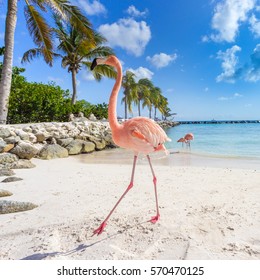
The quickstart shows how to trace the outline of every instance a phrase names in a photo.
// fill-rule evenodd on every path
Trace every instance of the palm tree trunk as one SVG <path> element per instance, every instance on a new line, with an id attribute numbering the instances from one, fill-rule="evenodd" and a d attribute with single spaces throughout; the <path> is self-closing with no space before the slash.
<path id="1" fill-rule="evenodd" d="M 73 68 L 71 72 L 72 74 L 72 86 L 73 88 L 72 99 L 71 103 L 74 104 L 76 103 L 77 94 L 76 81 L 76 70 L 74 69 Z"/>
<path id="2" fill-rule="evenodd" d="M 0 124 L 6 124 L 8 112 L 8 104 L 11 87 L 12 77 L 13 54 L 14 46 L 14 37 L 16 25 L 17 17 L 17 0 L 8 0 L 8 10 L 6 18 L 5 33 L 5 48 L 1 78 L 0 83 Z"/>
<path id="3" fill-rule="evenodd" d="M 127 119 L 127 97 L 125 94 L 125 119 Z"/>
<path id="4" fill-rule="evenodd" d="M 138 115 L 141 116 L 141 100 L 138 100 Z"/>
<path id="5" fill-rule="evenodd" d="M 153 117 L 152 116 L 152 107 L 150 105 L 149 110 L 149 118 Z"/>
<path id="6" fill-rule="evenodd" d="M 156 111 L 157 107 L 155 107 L 154 110 L 154 119 L 156 119 Z"/>

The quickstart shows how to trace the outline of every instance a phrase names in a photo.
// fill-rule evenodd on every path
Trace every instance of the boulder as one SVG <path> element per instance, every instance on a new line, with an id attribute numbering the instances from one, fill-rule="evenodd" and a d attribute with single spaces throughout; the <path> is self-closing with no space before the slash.
<path id="1" fill-rule="evenodd" d="M 89 117 L 89 120 L 92 121 L 96 121 L 97 120 L 94 114 L 92 112 Z"/>
<path id="2" fill-rule="evenodd" d="M 0 139 L 0 153 L 4 151 L 4 149 L 7 144 L 3 139 Z"/>
<path id="3" fill-rule="evenodd" d="M 16 144 L 22 139 L 18 136 L 11 136 L 6 138 L 5 137 L 5 142 L 8 144 Z"/>
<path id="4" fill-rule="evenodd" d="M 31 210 L 37 207 L 39 207 L 38 206 L 32 203 L 28 202 L 9 201 L 5 200 L 1 200 L 0 203 L 0 214 L 4 214 L 18 212 L 24 211 Z"/>
<path id="5" fill-rule="evenodd" d="M 0 189 L 0 197 L 4 197 L 14 195 L 12 193 L 6 190 Z"/>
<path id="6" fill-rule="evenodd" d="M 18 161 L 18 157 L 14 154 L 8 153 L 1 153 L 0 156 L 0 164 L 4 164 L 3 165 L 5 164 L 12 163 L 16 161 Z"/>
<path id="7" fill-rule="evenodd" d="M 48 159 L 59 158 L 63 158 L 68 157 L 68 150 L 63 147 L 62 147 L 58 144 L 46 144 L 41 150 L 39 154 L 39 157 L 42 159 Z"/>
<path id="8" fill-rule="evenodd" d="M 14 144 L 8 144 L 4 147 L 3 152 L 8 152 L 12 149 L 14 148 Z"/>
<path id="9" fill-rule="evenodd" d="M 69 145 L 73 140 L 73 138 L 68 138 L 64 139 L 57 139 L 57 143 L 63 147 L 65 147 Z"/>
<path id="10" fill-rule="evenodd" d="M 97 150 L 101 150 L 105 148 L 106 147 L 106 143 L 104 139 L 100 139 L 96 137 L 92 137 L 94 136 L 90 137 L 89 136 L 89 140 L 95 144 L 95 149 Z"/>
<path id="11" fill-rule="evenodd" d="M 3 180 L 2 179 L 2 183 L 6 183 L 20 181 L 24 179 L 18 177 L 12 176 L 13 177 L 9 177 Z"/>
<path id="12" fill-rule="evenodd" d="M 35 134 L 36 138 L 37 138 L 37 142 L 42 142 L 46 140 L 46 134 L 42 132 L 39 132 Z"/>
<path id="13" fill-rule="evenodd" d="M 16 135 L 20 137 L 22 141 L 23 140 L 28 140 L 29 142 L 29 134 L 21 129 L 16 129 L 15 131 Z"/>
<path id="14" fill-rule="evenodd" d="M 13 170 L 5 168 L 6 169 L 0 169 L 0 176 L 13 176 L 15 174 Z"/>
<path id="15" fill-rule="evenodd" d="M 20 141 L 10 152 L 18 156 L 19 158 L 24 159 L 30 159 L 34 157 L 38 154 L 38 149 L 35 147 L 30 143 L 24 141 Z"/>
<path id="16" fill-rule="evenodd" d="M 89 153 L 94 151 L 95 149 L 95 144 L 89 141 L 84 141 L 83 144 L 82 151 L 80 152 L 85 153 Z"/>
<path id="17" fill-rule="evenodd" d="M 0 137 L 4 139 L 10 136 L 11 136 L 11 132 L 10 128 L 4 126 L 0 126 Z"/>
<path id="18" fill-rule="evenodd" d="M 19 160 L 11 164 L 10 167 L 12 169 L 26 169 L 33 168 L 35 167 L 35 163 L 34 165 L 30 160 L 24 159 L 19 159 Z"/>
<path id="19" fill-rule="evenodd" d="M 66 148 L 68 151 L 69 155 L 73 155 L 80 154 L 82 150 L 84 141 L 82 140 L 74 139 L 76 140 L 72 140 L 69 144 L 69 145 L 66 146 Z"/>

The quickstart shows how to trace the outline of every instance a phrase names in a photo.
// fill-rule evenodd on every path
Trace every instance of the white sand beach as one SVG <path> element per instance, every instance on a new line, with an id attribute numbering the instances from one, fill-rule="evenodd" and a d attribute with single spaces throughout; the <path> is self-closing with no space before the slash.
<path id="1" fill-rule="evenodd" d="M 5 200 L 27 201 L 37 204 L 37 208 L 29 211 L 0 215 L 0 260 L 35 259 L 41 260 L 70 259 L 125 259 L 169 259 L 223 259 L 260 259 L 260 163 L 252 161 L 200 158 L 190 154 L 172 154 L 167 158 L 153 160 L 155 172 L 158 180 L 158 192 L 161 217 L 159 223 L 153 224 L 147 221 L 156 213 L 152 178 L 149 167 L 145 159 L 140 159 L 137 166 L 134 187 L 121 203 L 110 219 L 104 232 L 98 236 L 92 236 L 92 232 L 102 221 L 126 188 L 129 182 L 132 165 L 131 153 L 123 153 L 119 150 L 112 150 L 48 161 L 36 159 L 31 160 L 37 166 L 32 169 L 15 170 L 16 176 L 21 177 L 23 181 L 1 184 L 1 188 L 11 191 L 14 194 Z"/>

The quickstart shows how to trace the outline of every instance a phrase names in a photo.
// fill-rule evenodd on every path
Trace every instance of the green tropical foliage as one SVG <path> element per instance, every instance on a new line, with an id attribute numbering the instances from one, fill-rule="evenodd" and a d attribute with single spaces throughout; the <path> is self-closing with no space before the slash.
<path id="1" fill-rule="evenodd" d="M 122 103 L 124 103 L 125 109 L 125 119 L 129 118 L 128 117 L 128 110 L 131 114 L 132 110 L 132 104 L 137 98 L 138 86 L 136 82 L 135 81 L 135 74 L 130 71 L 126 71 L 126 73 L 123 77 L 122 82 L 122 87 L 124 88 L 123 95 L 124 93 L 124 97 L 122 99 Z"/>
<path id="2" fill-rule="evenodd" d="M 166 118 L 174 115 L 169 107 L 168 100 L 163 96 L 160 88 L 155 86 L 154 85 L 151 80 L 147 79 L 148 78 L 140 79 L 137 83 L 135 80 L 135 74 L 130 71 L 126 71 L 126 73 L 123 77 L 122 84 L 124 96 L 121 102 L 125 104 L 125 117 L 127 120 L 127 111 L 132 112 L 132 104 L 137 105 L 138 109 L 138 115 L 141 116 L 141 104 L 143 108 L 147 107 L 149 111 L 149 117 L 152 118 L 152 109 L 154 109 L 154 119 L 157 119 L 157 109 L 162 113 L 162 119 L 166 119 Z"/>
<path id="3" fill-rule="evenodd" d="M 11 92 L 9 100 L 9 110 L 7 119 L 7 123 L 33 123 L 37 122 L 64 121 L 68 121 L 69 114 L 72 113 L 76 115 L 82 111 L 87 118 L 92 113 L 99 119 L 107 118 L 107 112 L 108 106 L 106 103 L 94 105 L 84 100 L 81 100 L 72 105 L 69 91 L 61 89 L 61 88 L 53 83 L 46 84 L 31 82 L 27 82 L 25 77 L 19 74 L 26 70 L 23 68 L 13 67 L 13 74 Z M 1 64 L 0 66 L 0 73 L 1 71 Z"/>
<path id="4" fill-rule="evenodd" d="M 50 11 L 60 17 L 66 22 L 71 24 L 76 30 L 80 30 L 91 41 L 93 41 L 93 32 L 91 24 L 85 16 L 81 12 L 78 7 L 71 4 L 69 0 L 50 0 L 46 1 L 42 0 L 21 0 L 18 7 L 18 0 L 7 0 L 8 6 L 5 24 L 5 48 L 4 56 L 1 79 L 0 80 L 0 123 L 5 124 L 7 119 L 8 111 L 8 104 L 10 93 L 12 80 L 12 75 L 11 75 L 13 63 L 14 37 L 16 26 L 18 9 L 23 7 L 28 30 L 37 48 L 35 49 L 34 56 L 43 55 L 45 62 L 52 66 L 55 55 L 53 51 L 54 47 L 52 29 L 46 16 Z"/>
<path id="5" fill-rule="evenodd" d="M 105 57 L 114 54 L 113 50 L 108 47 L 103 45 L 107 40 L 100 34 L 92 30 L 93 34 L 92 40 L 84 33 L 70 24 L 64 24 L 60 17 L 54 16 L 56 27 L 52 29 L 53 35 L 59 40 L 59 44 L 57 48 L 53 54 L 57 57 L 61 57 L 62 59 L 61 63 L 63 67 L 68 69 L 72 76 L 72 86 L 73 90 L 72 97 L 72 104 L 76 104 L 77 91 L 76 76 L 83 65 L 89 71 L 92 62 L 95 57 Z M 106 65 L 98 65 L 92 73 L 95 79 L 100 81 L 103 75 L 110 78 L 116 78 L 116 73 L 113 67 Z M 26 52 L 22 58 L 22 62 L 30 62 L 34 58 L 40 55 L 44 55 L 39 48 L 31 49 Z"/>

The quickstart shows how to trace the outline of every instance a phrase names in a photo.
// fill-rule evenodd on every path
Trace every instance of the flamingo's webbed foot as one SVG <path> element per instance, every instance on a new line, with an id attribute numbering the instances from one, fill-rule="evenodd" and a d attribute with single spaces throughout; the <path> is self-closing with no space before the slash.
<path id="1" fill-rule="evenodd" d="M 151 218 L 150 222 L 154 224 L 159 220 L 160 216 L 159 213 L 158 215 L 151 217 Z"/>
<path id="2" fill-rule="evenodd" d="M 97 229 L 93 231 L 93 235 L 97 234 L 98 235 L 99 235 L 103 232 L 105 227 L 107 224 L 104 222 L 102 223 L 101 224 Z"/>

